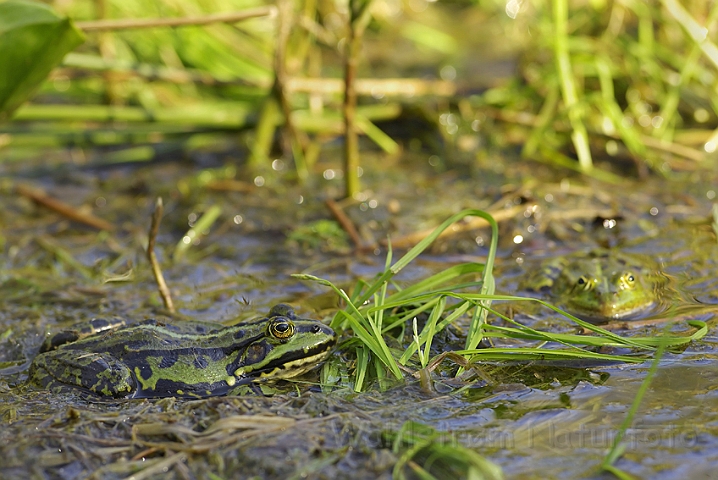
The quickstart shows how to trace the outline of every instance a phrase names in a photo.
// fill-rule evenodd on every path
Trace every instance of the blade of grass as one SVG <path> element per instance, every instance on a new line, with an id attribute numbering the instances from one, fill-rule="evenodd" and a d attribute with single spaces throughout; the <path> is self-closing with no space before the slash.
<path id="1" fill-rule="evenodd" d="M 463 446 L 453 437 L 447 437 L 446 432 L 440 432 L 427 425 L 412 421 L 408 421 L 395 433 L 390 434 L 393 438 L 392 449 L 395 454 L 401 453 L 394 467 L 392 476 L 398 480 L 405 479 L 404 469 L 408 464 L 417 476 L 424 479 L 448 478 L 447 474 L 459 478 L 494 480 L 500 480 L 504 478 L 500 467 L 472 450 Z M 437 478 L 431 473 L 432 467 L 436 467 L 437 473 L 444 473 Z"/>
<path id="2" fill-rule="evenodd" d="M 197 221 L 192 228 L 189 229 L 183 237 L 177 244 L 173 253 L 173 258 L 175 261 L 181 259 L 185 254 L 194 241 L 206 232 L 212 226 L 222 213 L 221 207 L 217 205 L 212 205 Z"/>
<path id="3" fill-rule="evenodd" d="M 436 332 L 436 327 L 437 323 L 441 317 L 443 315 L 446 303 L 446 297 L 442 296 L 436 306 L 434 307 L 424 328 L 422 334 L 425 334 L 424 350 L 421 359 L 422 368 L 425 368 L 430 357 L 430 350 L 433 338 Z M 419 343 L 417 337 L 417 345 Z"/>
<path id="4" fill-rule="evenodd" d="M 392 155 L 399 153 L 401 149 L 398 143 L 395 141 L 367 118 L 357 113 L 355 120 L 356 120 L 356 127 L 369 138 L 386 153 Z"/>
<path id="5" fill-rule="evenodd" d="M 635 396 L 632 404 L 614 439 L 610 450 L 604 459 L 601 465 L 601 469 L 608 471 L 616 475 L 620 478 L 628 478 L 624 472 L 613 465 L 622 454 L 624 448 L 621 443 L 626 432 L 632 423 L 645 394 L 646 394 L 656 372 L 667 345 L 666 343 L 661 342 L 656 353 L 649 369 Z"/>
<path id="6" fill-rule="evenodd" d="M 419 336 L 419 345 L 426 343 L 431 343 L 431 339 L 435 333 L 442 330 L 451 323 L 466 313 L 472 306 L 469 302 L 462 302 L 451 314 L 446 317 L 434 327 L 430 328 L 424 328 Z M 398 362 L 402 364 L 405 364 L 417 350 L 415 344 L 410 344 Z M 443 301 L 445 303 L 446 296 L 441 296 L 439 301 Z"/>
<path id="7" fill-rule="evenodd" d="M 36 238 L 36 242 L 44 249 L 55 256 L 61 263 L 80 274 L 84 279 L 91 279 L 93 275 L 91 270 L 74 258 L 72 254 L 53 239 L 45 234 Z"/>
<path id="8" fill-rule="evenodd" d="M 335 328 L 340 324 L 342 319 L 347 320 L 353 331 L 360 341 L 370 349 L 389 369 L 394 374 L 397 379 L 403 378 L 397 364 L 388 347 L 379 333 L 378 337 L 374 336 L 370 330 L 372 327 L 372 323 L 367 321 L 344 291 L 328 281 L 308 274 L 293 274 L 292 276 L 299 279 L 308 280 L 327 286 L 333 290 L 346 302 L 348 311 L 339 311 L 332 322 L 331 326 Z"/>
<path id="9" fill-rule="evenodd" d="M 356 304 L 363 305 L 383 284 L 391 279 L 410 263 L 432 244 L 437 237 L 452 224 L 468 216 L 477 216 L 485 218 L 492 223 L 492 234 L 491 247 L 489 253 L 492 268 L 495 252 L 498 239 L 498 227 L 491 216 L 480 210 L 468 209 L 460 212 L 450 217 L 440 225 L 429 235 L 412 248 L 399 260 L 389 269 L 385 270 L 374 282 L 370 283 L 368 287 L 359 298 L 355 300 Z"/>
<path id="10" fill-rule="evenodd" d="M 484 269 L 484 265 L 477 263 L 471 262 L 452 266 L 444 270 L 425 279 L 411 285 L 389 296 L 386 302 L 387 305 L 394 302 L 401 303 L 414 296 L 419 292 L 426 293 L 440 285 L 445 284 L 459 277 L 470 274 L 481 273 Z M 455 291 L 459 286 L 452 286 L 450 290 Z M 405 302 L 410 304 L 410 301 Z"/>
<path id="11" fill-rule="evenodd" d="M 503 361 L 508 360 L 512 361 L 559 360 L 583 360 L 588 359 L 627 363 L 640 363 L 645 361 L 645 358 L 640 358 L 621 355 L 604 354 L 582 350 L 578 351 L 554 350 L 522 347 L 516 348 L 495 348 L 479 349 L 471 350 L 467 349 L 454 351 L 454 353 L 464 356 L 470 356 L 470 362 L 481 361 Z"/>
<path id="12" fill-rule="evenodd" d="M 550 88 L 539 113 L 536 118 L 536 124 L 522 149 L 521 155 L 525 158 L 529 158 L 534 157 L 538 149 L 539 145 L 545 142 L 545 131 L 550 128 L 556 114 L 559 96 L 559 90 L 558 86 L 554 84 Z"/>
<path id="13" fill-rule="evenodd" d="M 520 297 L 508 295 L 494 295 L 491 297 L 495 300 L 528 301 L 536 302 L 556 312 L 586 329 L 605 337 L 613 339 L 618 342 L 622 342 L 626 345 L 640 348 L 644 346 L 638 344 L 631 339 L 623 337 L 588 322 L 580 319 L 554 306 L 547 302 L 540 299 L 525 297 Z M 468 294 L 457 294 L 455 297 L 468 300 L 480 300 L 480 296 Z M 510 318 L 509 320 L 513 322 Z M 524 326 L 524 328 L 529 328 Z"/>
<path id="14" fill-rule="evenodd" d="M 480 292 L 481 295 L 492 295 L 495 290 L 495 281 L 493 275 L 493 266 L 498 245 L 498 225 L 491 215 L 481 211 L 476 214 L 488 221 L 491 227 L 491 240 L 484 270 L 482 276 L 482 286 Z M 465 346 L 468 349 L 476 348 L 483 338 L 483 329 L 491 302 L 491 299 L 485 299 L 478 302 L 481 308 L 477 309 L 470 325 Z"/>
<path id="15" fill-rule="evenodd" d="M 506 327 L 487 325 L 487 331 L 485 335 L 488 337 L 501 338 L 512 338 L 530 340 L 544 340 L 553 341 L 564 344 L 579 344 L 594 347 L 626 347 L 624 343 L 601 337 L 582 335 L 555 333 L 546 334 L 540 331 L 538 335 L 531 331 Z M 641 344 L 645 348 L 654 348 L 664 343 L 669 347 L 673 347 L 682 346 L 692 341 L 697 340 L 705 336 L 708 328 L 705 322 L 692 320 L 688 323 L 698 330 L 691 335 L 683 337 L 634 337 L 630 340 Z"/>
<path id="16" fill-rule="evenodd" d="M 701 50 L 710 62 L 716 67 L 718 67 L 718 46 L 707 37 L 708 29 L 700 25 L 688 12 L 680 3 L 674 0 L 661 0 L 661 2 L 666 9 L 683 28 L 690 37 Z"/>
<path id="17" fill-rule="evenodd" d="M 582 107 L 579 103 L 570 60 L 568 44 L 568 0 L 552 0 L 555 33 L 554 42 L 554 52 L 561 85 L 562 96 L 568 113 L 569 121 L 573 130 L 571 137 L 578 156 L 579 164 L 583 172 L 590 172 L 593 168 L 592 158 L 588 142 L 588 136 L 583 120 Z"/>
<path id="18" fill-rule="evenodd" d="M 368 367 L 369 361 L 369 354 L 366 348 L 360 347 L 356 349 L 357 361 L 355 381 L 354 386 L 354 390 L 358 392 L 362 391 L 362 389 Z"/>
<path id="19" fill-rule="evenodd" d="M 623 112 L 615 99 L 614 84 L 614 80 L 611 73 L 610 60 L 604 56 L 598 56 L 595 60 L 595 64 L 598 75 L 601 88 L 601 100 L 598 105 L 605 116 L 609 118 L 611 122 L 618 132 L 623 142 L 634 155 L 641 158 L 645 158 L 646 152 L 645 146 L 641 141 L 637 133 L 632 126 L 628 126 L 624 121 L 624 116 Z"/>

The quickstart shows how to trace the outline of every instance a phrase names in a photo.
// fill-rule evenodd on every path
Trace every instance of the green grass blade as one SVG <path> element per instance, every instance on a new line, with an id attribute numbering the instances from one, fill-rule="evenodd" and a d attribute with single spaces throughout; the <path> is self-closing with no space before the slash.
<path id="1" fill-rule="evenodd" d="M 498 225 L 492 216 L 482 211 L 476 211 L 475 215 L 484 218 L 490 224 L 491 230 L 491 240 L 484 271 L 482 277 L 482 286 L 479 294 L 486 297 L 478 302 L 480 307 L 477 311 L 470 325 L 465 346 L 468 349 L 476 348 L 482 339 L 483 335 L 483 328 L 492 300 L 485 296 L 493 295 L 495 288 L 495 282 L 493 274 L 493 267 L 498 246 Z"/>
<path id="2" fill-rule="evenodd" d="M 182 258 L 190 247 L 195 239 L 197 239 L 207 231 L 212 226 L 222 213 L 221 207 L 217 205 L 212 205 L 197 221 L 193 227 L 189 229 L 181 240 L 176 245 L 173 255 L 173 259 L 177 260 Z"/>
<path id="3" fill-rule="evenodd" d="M 384 272 L 380 277 L 376 279 L 362 295 L 357 302 L 357 304 L 362 304 L 368 300 L 381 286 L 385 282 L 389 280 L 397 274 L 417 257 L 433 243 L 441 234 L 445 230 L 454 223 L 468 216 L 477 216 L 482 217 L 495 223 L 490 215 L 480 210 L 468 209 L 460 212 L 450 217 L 440 225 L 429 235 L 411 249 L 389 269 Z M 496 232 L 492 239 L 492 246 L 494 242 L 498 235 L 498 227 L 496 227 Z M 491 261 L 493 266 L 493 255 Z M 492 233 L 494 228 L 492 224 Z"/>
<path id="4" fill-rule="evenodd" d="M 613 473 L 620 470 L 613 465 L 623 453 L 623 448 L 621 443 L 626 432 L 632 423 L 644 396 L 647 392 L 654 376 L 657 371 L 659 364 L 667 345 L 664 343 L 660 344 L 645 378 L 641 384 L 632 404 L 614 439 L 610 450 L 601 464 L 601 468 L 605 470 L 609 470 Z"/>
<path id="5" fill-rule="evenodd" d="M 387 298 L 387 303 L 392 302 L 402 302 L 406 300 L 410 304 L 410 298 L 420 293 L 426 293 L 433 289 L 452 281 L 457 278 L 465 275 L 481 273 L 484 269 L 484 264 L 470 262 L 452 266 L 440 272 L 407 287 L 398 292 L 391 295 Z M 449 289 L 454 290 L 459 286 L 454 286 Z"/>
<path id="6" fill-rule="evenodd" d="M 583 120 L 582 108 L 579 102 L 569 55 L 568 40 L 568 0 L 552 0 L 555 38 L 554 39 L 554 52 L 556 59 L 556 67 L 558 71 L 561 84 L 562 96 L 567 110 L 570 123 L 573 131 L 571 137 L 576 150 L 582 171 L 587 172 L 593 169 L 592 159 L 588 141 L 588 135 Z"/>
<path id="7" fill-rule="evenodd" d="M 458 350 L 453 353 L 470 357 L 470 362 L 483 361 L 536 361 L 559 360 L 584 360 L 589 359 L 613 362 L 630 363 L 641 363 L 646 359 L 622 355 L 615 355 L 592 352 L 584 350 L 574 351 L 519 347 L 517 348 L 495 348 L 468 350 Z"/>
<path id="8" fill-rule="evenodd" d="M 313 281 L 329 287 L 333 290 L 346 302 L 349 312 L 343 311 L 339 311 L 332 323 L 332 327 L 337 328 L 341 323 L 340 321 L 342 317 L 347 320 L 351 328 L 360 341 L 372 351 L 383 364 L 387 366 L 397 379 L 402 379 L 403 377 L 397 363 L 381 335 L 381 331 L 376 329 L 372 321 L 367 321 L 344 291 L 328 281 L 308 274 L 293 274 L 292 276 L 299 279 Z"/>
<path id="9" fill-rule="evenodd" d="M 358 392 L 362 390 L 368 367 L 369 363 L 369 355 L 367 349 L 362 347 L 356 348 L 357 361 L 356 374 L 355 379 L 354 390 Z"/>

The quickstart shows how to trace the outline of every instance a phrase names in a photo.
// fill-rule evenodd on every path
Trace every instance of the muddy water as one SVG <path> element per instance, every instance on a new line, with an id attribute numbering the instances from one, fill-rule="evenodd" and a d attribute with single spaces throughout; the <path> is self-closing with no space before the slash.
<path id="1" fill-rule="evenodd" d="M 465 389 L 453 390 L 449 381 L 439 394 L 423 392 L 412 378 L 383 392 L 375 388 L 359 395 L 345 389 L 322 393 L 303 384 L 286 387 L 273 397 L 216 398 L 200 401 L 177 400 L 114 402 L 91 401 L 71 394 L 55 396 L 24 386 L 23 358 L 33 356 L 46 331 L 106 312 L 140 318 L 164 313 L 143 254 L 154 198 L 163 195 L 167 207 L 157 248 L 179 312 L 197 319 L 228 322 L 260 314 L 279 301 L 294 303 L 303 314 L 330 319 L 338 301 L 321 287 L 291 279 L 290 273 L 309 272 L 349 287 L 356 278 L 369 278 L 382 268 L 386 251 L 381 247 L 360 256 L 327 251 L 289 239 L 294 228 L 329 216 L 322 201 L 341 192 L 341 179 L 326 174 L 309 186 L 288 186 L 288 172 L 237 174 L 247 189 L 219 192 L 197 185 L 198 165 L 76 169 L 62 175 L 32 176 L 14 166 L 2 194 L 0 278 L 0 362 L 21 371 L 0 377 L 0 478 L 48 477 L 75 478 L 123 478 L 136 472 L 174 478 L 191 478 L 209 470 L 224 478 L 242 475 L 388 478 L 399 456 L 386 437 L 410 420 L 432 427 L 444 434 L 438 441 L 457 441 L 499 464 L 508 478 L 593 478 L 648 369 L 648 364 L 582 367 L 533 365 L 493 366 L 493 384 L 479 381 Z M 366 157 L 363 196 L 346 207 L 364 239 L 396 238 L 435 225 L 462 208 L 505 208 L 526 205 L 518 216 L 502 223 L 497 273 L 499 293 L 515 293 L 520 278 L 546 258 L 600 245 L 653 256 L 671 278 L 675 304 L 710 324 L 710 334 L 681 353 L 667 354 L 625 440 L 626 452 L 617 465 L 643 478 L 710 478 L 718 464 L 718 411 L 715 386 L 718 375 L 718 350 L 714 316 L 718 305 L 718 242 L 709 224 L 710 205 L 718 193 L 716 174 L 687 175 L 681 181 L 655 178 L 610 185 L 533 164 L 494 158 L 437 172 L 428 156 L 416 155 L 390 167 Z M 479 229 L 444 240 L 402 273 L 401 282 L 414 281 L 462 260 L 483 259 L 489 232 Z M 83 205 L 118 227 L 111 235 L 81 226 L 11 193 L 10 185 L 19 181 L 30 183 L 78 207 Z M 213 204 L 223 208 L 219 220 L 181 260 L 171 261 L 173 250 L 193 221 Z M 220 420 L 264 414 L 293 422 L 274 429 L 266 421 L 228 431 L 223 439 L 195 436 Z M 651 334 L 663 328 L 647 326 L 625 334 Z M 337 161 L 324 160 L 318 170 L 339 170 Z M 552 320 L 547 312 L 533 311 L 533 321 Z M 221 172 L 225 164 L 218 157 L 208 172 Z"/>

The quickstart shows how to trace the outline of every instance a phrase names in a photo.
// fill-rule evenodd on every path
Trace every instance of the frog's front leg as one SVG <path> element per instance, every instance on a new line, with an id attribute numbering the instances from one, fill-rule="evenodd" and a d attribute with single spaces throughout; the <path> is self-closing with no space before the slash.
<path id="1" fill-rule="evenodd" d="M 67 349 L 61 349 L 39 354 L 33 362 L 29 374 L 30 381 L 40 385 L 52 391 L 65 390 L 68 386 L 83 388 L 98 395 L 116 397 L 114 398 L 130 397 L 137 391 L 136 380 L 128 367 L 116 358 L 108 353 L 98 353 Z"/>

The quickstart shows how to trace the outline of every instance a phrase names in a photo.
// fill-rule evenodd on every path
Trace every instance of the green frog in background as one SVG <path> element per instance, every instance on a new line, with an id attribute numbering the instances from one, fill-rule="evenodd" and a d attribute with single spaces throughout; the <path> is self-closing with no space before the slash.
<path id="1" fill-rule="evenodd" d="M 530 276 L 525 284 L 526 289 L 548 293 L 559 307 L 581 318 L 600 321 L 636 318 L 658 304 L 662 289 L 667 279 L 651 259 L 642 255 L 625 253 L 603 249 L 595 249 L 587 252 L 577 252 L 544 262 L 541 269 Z"/>

